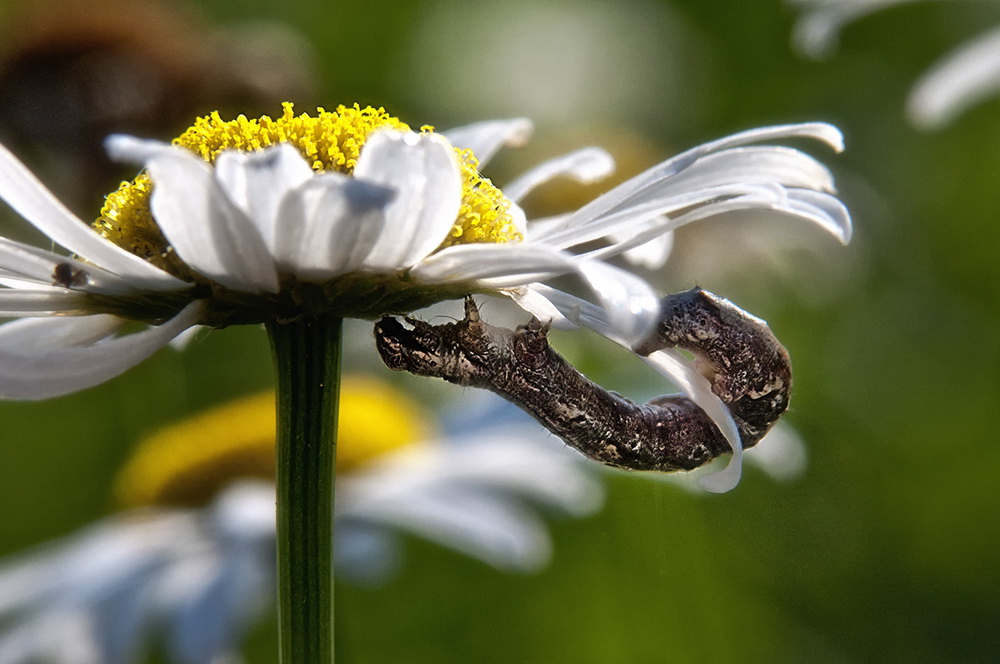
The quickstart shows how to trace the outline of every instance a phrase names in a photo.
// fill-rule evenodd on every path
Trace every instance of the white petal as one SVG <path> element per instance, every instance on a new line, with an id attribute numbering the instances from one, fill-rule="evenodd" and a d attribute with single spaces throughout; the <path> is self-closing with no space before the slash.
<path id="1" fill-rule="evenodd" d="M 680 353 L 673 349 L 662 349 L 644 358 L 646 362 L 658 370 L 672 381 L 693 401 L 706 412 L 728 441 L 733 451 L 733 455 L 724 469 L 698 478 L 699 485 L 706 490 L 715 493 L 728 492 L 738 484 L 741 476 L 743 448 L 739 432 L 729 410 L 717 395 L 713 393 L 707 380 L 696 371 Z"/>
<path id="2" fill-rule="evenodd" d="M 578 317 L 572 314 L 567 315 L 548 298 L 538 290 L 538 286 L 533 285 L 517 288 L 509 289 L 504 293 L 512 298 L 517 305 L 539 320 L 555 329 L 568 330 L 579 329 L 580 325 Z"/>
<path id="3" fill-rule="evenodd" d="M 109 151 L 116 156 L 126 156 L 130 159 L 143 158 L 154 185 L 150 206 L 153 215 L 164 234 L 181 259 L 199 273 L 229 288 L 250 292 L 277 292 L 279 288 L 273 259 L 258 230 L 246 215 L 240 210 L 218 189 L 210 166 L 198 157 L 179 147 L 117 135 L 108 141 Z"/>
<path id="4" fill-rule="evenodd" d="M 848 243 L 852 235 L 852 224 L 849 211 L 836 197 L 823 193 L 797 189 L 776 198 L 765 191 L 755 191 L 732 198 L 713 201 L 667 220 L 664 225 L 651 224 L 644 230 L 631 231 L 630 239 L 622 239 L 611 245 L 586 253 L 587 258 L 604 260 L 652 238 L 660 237 L 686 224 L 732 213 L 759 210 L 769 211 L 777 216 L 786 216 L 814 223 L 832 234 L 842 243 Z M 616 232 L 612 237 L 628 238 L 629 234 Z"/>
<path id="5" fill-rule="evenodd" d="M 560 318 L 553 321 L 565 329 L 582 326 L 594 330 L 603 336 L 629 347 L 623 340 L 617 339 L 605 311 L 595 304 L 575 296 L 542 284 L 532 284 L 524 288 L 507 292 L 518 304 L 543 321 L 548 320 L 553 307 L 558 313 Z"/>
<path id="6" fill-rule="evenodd" d="M 122 294 L 136 291 L 137 287 L 129 281 L 98 266 L 5 238 L 0 236 L 0 271 L 7 275 L 14 276 L 26 281 L 45 286 L 55 285 L 55 272 L 57 266 L 64 263 L 70 266 L 72 274 L 85 274 L 85 282 L 72 287 L 77 290 L 106 294 Z"/>
<path id="7" fill-rule="evenodd" d="M 424 283 L 441 283 L 491 279 L 490 287 L 501 288 L 528 283 L 542 277 L 567 273 L 574 269 L 575 257 L 547 246 L 517 243 L 489 244 L 475 244 L 455 245 L 444 249 L 430 256 L 411 270 L 411 276 Z"/>
<path id="8" fill-rule="evenodd" d="M 826 143 L 838 151 L 843 148 L 843 139 L 838 129 L 826 123 L 804 123 L 759 128 L 742 132 L 707 143 L 675 156 L 616 187 L 577 211 L 566 220 L 565 225 L 570 228 L 587 221 L 604 216 L 639 197 L 644 191 L 668 181 L 710 154 L 752 143 L 775 139 L 794 138 L 812 138 Z"/>
<path id="9" fill-rule="evenodd" d="M 577 269 L 593 292 L 597 295 L 617 337 L 629 344 L 636 343 L 646 338 L 653 330 L 659 318 L 660 308 L 660 300 L 647 282 L 629 272 L 608 264 L 596 261 L 582 261 L 577 264 Z"/>
<path id="10" fill-rule="evenodd" d="M 827 194 L 805 190 L 794 190 L 789 196 L 788 207 L 793 215 L 816 223 L 839 239 L 841 243 L 848 244 L 852 238 L 853 230 L 851 217 L 848 209 L 840 200 L 833 196 Z"/>
<path id="11" fill-rule="evenodd" d="M 181 332 L 169 342 L 169 346 L 174 350 L 180 352 L 185 350 L 199 333 L 205 329 L 205 326 L 195 325 Z"/>
<path id="12" fill-rule="evenodd" d="M 1000 91 L 1000 27 L 988 32 L 947 55 L 920 79 L 910 94 L 907 107 L 910 118 L 918 126 L 925 128 L 936 128 L 946 124 L 971 106 Z"/>
<path id="13" fill-rule="evenodd" d="M 282 203 L 275 249 L 279 268 L 302 279 L 327 279 L 358 269 L 369 254 L 384 226 L 386 207 L 395 195 L 394 190 L 338 173 L 328 173 L 315 177 L 298 189 L 288 194 Z"/>
<path id="14" fill-rule="evenodd" d="M 643 200 L 659 196 L 663 197 L 693 190 L 723 186 L 734 183 L 754 183 L 758 184 L 775 183 L 788 187 L 798 187 L 830 192 L 834 191 L 834 178 L 827 168 L 814 158 L 800 151 L 780 146 L 747 146 L 720 151 L 704 156 L 682 171 L 660 181 L 647 184 L 643 189 L 643 196 L 632 195 L 629 200 Z"/>
<path id="15" fill-rule="evenodd" d="M 0 317 L 39 316 L 47 316 L 55 314 L 80 314 L 86 312 L 89 308 L 86 296 L 79 292 L 64 290 L 34 290 L 18 289 L 16 290 L 0 290 Z"/>
<path id="16" fill-rule="evenodd" d="M 690 223 L 735 212 L 765 210 L 814 223 L 832 234 L 845 245 L 850 241 L 852 233 L 852 224 L 849 210 L 835 197 L 825 193 L 796 189 L 787 192 L 787 196 L 776 200 L 763 199 L 755 194 L 751 194 L 730 199 L 713 202 L 670 219 L 667 228 L 674 229 Z"/>
<path id="17" fill-rule="evenodd" d="M 396 190 L 396 197 L 386 209 L 386 223 L 382 233 L 364 263 L 364 267 L 376 270 L 392 270 L 409 267 L 432 252 L 444 241 L 455 222 L 461 204 L 462 184 L 458 161 L 452 146 L 440 135 L 380 130 L 369 136 L 358 159 L 353 177 Z"/>
<path id="18" fill-rule="evenodd" d="M 504 194 L 510 201 L 518 202 L 539 185 L 558 177 L 566 177 L 585 184 L 595 182 L 605 178 L 613 172 L 615 167 L 614 159 L 607 151 L 597 147 L 588 147 L 549 160 L 538 165 L 503 187 Z"/>
<path id="19" fill-rule="evenodd" d="M 62 288 L 50 285 L 52 284 L 45 284 L 33 279 L 26 279 L 20 276 L 16 276 L 11 273 L 4 270 L 0 269 L 0 285 L 8 288 L 17 290 L 19 289 L 41 291 L 54 291 Z"/>
<path id="20" fill-rule="evenodd" d="M 656 175 L 643 174 L 597 199 L 557 225 L 551 225 L 533 235 L 534 239 L 562 246 L 571 241 L 576 244 L 593 240 L 601 236 L 600 229 L 609 229 L 613 224 L 640 223 L 652 213 L 663 214 L 719 199 L 756 192 L 779 200 L 786 196 L 785 189 L 811 189 L 819 191 L 833 191 L 833 178 L 827 168 L 805 153 L 787 148 L 771 146 L 732 148 L 706 155 L 688 165 L 684 170 L 672 172 L 655 167 Z"/>
<path id="21" fill-rule="evenodd" d="M 250 153 L 227 149 L 215 160 L 215 176 L 221 188 L 235 205 L 246 214 L 256 227 L 266 246 L 273 253 L 275 245 L 275 228 L 277 221 L 279 205 L 288 192 L 314 177 L 315 173 L 296 148 L 286 142 Z"/>
<path id="22" fill-rule="evenodd" d="M 663 224 L 654 223 L 656 218 L 690 208 L 706 207 L 730 199 L 740 198 L 748 205 L 752 200 L 757 208 L 769 208 L 785 201 L 788 195 L 788 191 L 779 185 L 768 184 L 737 183 L 724 186 L 696 190 L 634 203 L 630 201 L 591 218 L 582 218 L 575 221 L 567 219 L 557 224 L 548 225 L 541 231 L 533 234 L 534 241 L 565 249 L 618 234 L 635 237 L 640 236 L 650 239 L 657 233 L 678 228 L 677 218 L 667 218 Z"/>
<path id="23" fill-rule="evenodd" d="M 123 337 L 102 339 L 91 345 L 78 345 L 92 340 L 92 336 L 73 335 L 80 330 L 67 327 L 63 319 L 46 319 L 35 321 L 37 337 L 30 343 L 19 340 L 16 333 L 2 334 L 10 323 L 0 327 L 0 399 L 35 400 L 63 395 L 90 387 L 115 377 L 148 357 L 182 331 L 197 322 L 203 311 L 204 303 L 197 301 L 190 304 L 173 318 L 162 325 Z M 92 322 L 86 318 L 76 320 L 79 328 L 84 328 Z"/>
<path id="24" fill-rule="evenodd" d="M 17 353 L 41 353 L 54 348 L 78 346 L 92 344 L 113 334 L 124 324 L 124 319 L 106 314 L 88 316 L 44 318 L 24 318 L 8 322 L 0 326 L 0 352 Z"/>
<path id="25" fill-rule="evenodd" d="M 623 257 L 631 264 L 640 266 L 649 270 L 657 270 L 666 265 L 674 245 L 674 234 L 670 232 L 660 232 L 652 239 L 622 252 Z M 622 242 L 627 236 L 626 234 L 612 235 L 611 239 L 615 242 Z"/>
<path id="26" fill-rule="evenodd" d="M 98 265 L 124 277 L 137 287 L 155 290 L 176 290 L 185 288 L 189 285 L 108 241 L 63 206 L 26 167 L 4 147 L 0 144 L 0 197 L 24 218 L 56 243 Z"/>
<path id="27" fill-rule="evenodd" d="M 529 140 L 533 130 L 532 122 L 524 117 L 507 120 L 484 121 L 448 130 L 442 133 L 451 145 L 459 149 L 469 149 L 475 154 L 481 167 L 488 163 L 500 148 L 505 146 L 514 147 L 519 147 L 525 144 Z"/>

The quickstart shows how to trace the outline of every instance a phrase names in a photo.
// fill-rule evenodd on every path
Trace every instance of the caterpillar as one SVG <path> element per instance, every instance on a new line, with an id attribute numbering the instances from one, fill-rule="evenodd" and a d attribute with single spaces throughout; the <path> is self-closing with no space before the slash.
<path id="1" fill-rule="evenodd" d="M 608 465 L 635 470 L 673 471 L 695 469 L 732 449 L 720 430 L 702 408 L 685 395 L 662 396 L 640 405 L 593 382 L 552 349 L 547 341 L 548 326 L 535 318 L 514 330 L 490 325 L 482 320 L 472 296 L 465 299 L 465 319 L 437 326 L 405 316 L 406 325 L 391 316 L 381 319 L 375 326 L 376 345 L 382 360 L 390 369 L 439 378 L 460 385 L 488 389 L 521 407 L 556 435 L 589 458 Z M 764 322 L 714 294 L 697 288 L 661 299 L 659 321 L 653 333 L 632 348 L 642 356 L 672 346 L 693 353 L 695 365 L 733 416 L 744 447 L 754 446 L 787 408 L 791 384 L 790 356 Z"/>

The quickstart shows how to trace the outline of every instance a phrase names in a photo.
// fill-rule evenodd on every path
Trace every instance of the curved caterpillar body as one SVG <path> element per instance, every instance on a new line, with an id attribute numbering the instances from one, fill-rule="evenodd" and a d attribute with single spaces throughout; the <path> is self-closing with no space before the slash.
<path id="1" fill-rule="evenodd" d="M 732 449 L 708 415 L 693 401 L 682 395 L 660 397 L 639 405 L 588 380 L 547 344 L 547 327 L 535 318 L 516 330 L 492 326 L 482 321 L 471 297 L 465 300 L 465 320 L 436 326 L 406 317 L 409 328 L 394 318 L 383 318 L 375 327 L 376 346 L 388 368 L 439 378 L 465 386 L 489 389 L 524 409 L 565 442 L 592 459 L 613 466 L 637 470 L 691 470 Z M 696 366 L 732 413 L 745 448 L 756 444 L 787 408 L 791 381 L 789 356 L 765 323 L 727 301 L 700 289 L 666 296 L 661 302 L 661 319 L 653 334 L 633 349 L 642 356 L 672 346 L 694 353 Z"/>

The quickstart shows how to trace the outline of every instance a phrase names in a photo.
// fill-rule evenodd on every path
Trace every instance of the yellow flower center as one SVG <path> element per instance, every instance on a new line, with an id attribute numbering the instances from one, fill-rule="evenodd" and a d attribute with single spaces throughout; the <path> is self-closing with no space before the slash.
<path id="1" fill-rule="evenodd" d="M 246 151 L 259 150 L 278 143 L 288 143 L 296 147 L 315 171 L 335 170 L 347 174 L 352 173 L 365 140 L 376 129 L 387 128 L 408 131 L 409 126 L 379 108 L 340 105 L 332 113 L 319 108 L 315 117 L 305 114 L 295 116 L 291 102 L 283 103 L 283 114 L 276 121 L 265 115 L 259 119 L 248 119 L 242 115 L 231 121 L 222 120 L 217 112 L 199 119 L 173 142 L 212 163 L 223 150 L 234 149 Z M 129 251 L 183 278 L 191 278 L 190 270 L 175 256 L 152 216 L 149 205 L 153 184 L 148 175 L 143 173 L 130 182 L 123 182 L 118 190 L 109 194 L 94 227 L 110 240 Z M 478 161 L 470 150 L 456 150 L 461 167 L 463 194 L 460 212 L 450 233 L 441 246 L 469 243 L 518 241 L 521 236 L 509 212 L 510 204 L 500 190 L 478 172 Z M 432 127 L 423 127 L 421 131 L 433 131 Z"/>
<path id="2" fill-rule="evenodd" d="M 116 500 L 125 507 L 148 505 L 203 505 L 231 482 L 243 478 L 273 479 L 275 474 L 275 397 L 271 391 L 222 405 L 158 431 L 143 440 L 120 472 L 115 485 Z M 409 446 L 424 444 L 430 439 L 430 428 L 421 408 L 389 385 L 368 377 L 345 376 L 341 384 L 337 452 L 337 472 L 343 473 L 358 469 L 381 455 Z"/>

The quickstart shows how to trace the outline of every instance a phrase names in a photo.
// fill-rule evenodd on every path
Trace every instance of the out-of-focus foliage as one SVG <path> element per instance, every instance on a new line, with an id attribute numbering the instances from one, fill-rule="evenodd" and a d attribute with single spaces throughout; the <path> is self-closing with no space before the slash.
<path id="1" fill-rule="evenodd" d="M 751 469 L 737 490 L 722 496 L 695 496 L 670 484 L 616 473 L 605 512 L 587 521 L 557 524 L 554 563 L 539 576 L 511 577 L 415 540 L 402 575 L 384 588 L 338 587 L 338 655 L 343 662 L 776 662 L 988 662 L 998 657 L 1000 609 L 1000 495 L 993 477 L 1000 455 L 995 417 L 1000 405 L 1000 99 L 981 105 L 938 133 L 919 133 L 904 122 L 903 105 L 911 82 L 938 54 L 1000 19 L 1000 10 L 984 3 L 931 3 L 883 11 L 845 29 L 837 56 L 819 63 L 798 58 L 789 45 L 793 12 L 776 0 L 748 3 L 717 0 L 548 1 L 480 4 L 455 0 L 261 3 L 248 0 L 207 1 L 190 7 L 213 30 L 242 21 L 279 21 L 307 41 L 318 65 L 314 103 L 331 105 L 349 100 L 385 105 L 411 123 L 445 127 L 491 115 L 534 115 L 539 124 L 532 147 L 497 161 L 500 176 L 580 140 L 625 152 L 636 135 L 651 160 L 741 128 L 792 121 L 827 119 L 845 131 L 848 152 L 830 159 L 856 222 L 855 241 L 845 249 L 820 236 L 742 220 L 679 232 L 664 288 L 708 287 L 767 320 L 792 353 L 797 381 L 788 418 L 807 442 L 811 461 L 803 478 L 779 485 Z M 4 431 L 0 442 L 0 554 L 70 532 L 107 511 L 113 473 L 140 434 L 184 414 L 270 383 L 270 364 L 263 332 L 233 328 L 201 337 L 183 354 L 164 352 L 112 383 L 48 403 L 0 405 Z M 639 365 L 624 366 L 597 341 L 566 349 L 576 364 L 616 389 L 643 398 L 664 389 Z M 273 662 L 274 629 L 264 624 L 247 647 L 250 662 Z M 399 375 L 398 382 L 431 398 L 461 398 L 462 391 Z M 354 344 L 370 344 L 363 325 Z"/>

